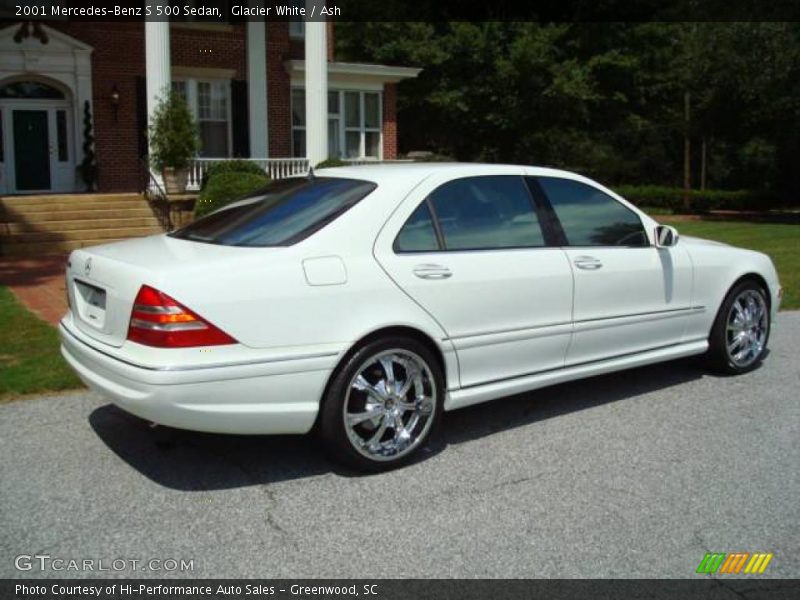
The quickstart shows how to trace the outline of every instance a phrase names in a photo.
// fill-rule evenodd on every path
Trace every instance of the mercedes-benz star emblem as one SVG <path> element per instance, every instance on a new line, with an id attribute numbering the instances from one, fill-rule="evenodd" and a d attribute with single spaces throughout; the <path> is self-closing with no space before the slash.
<path id="1" fill-rule="evenodd" d="M 92 260 L 90 256 L 86 261 L 85 264 L 84 268 L 84 272 L 87 277 L 90 275 L 92 264 Z"/>

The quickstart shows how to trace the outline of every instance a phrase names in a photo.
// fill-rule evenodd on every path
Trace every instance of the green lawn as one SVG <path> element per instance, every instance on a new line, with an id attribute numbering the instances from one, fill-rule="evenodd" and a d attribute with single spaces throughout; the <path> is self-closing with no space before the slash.
<path id="1" fill-rule="evenodd" d="M 784 289 L 784 297 L 781 305 L 783 309 L 800 309 L 800 225 L 786 224 L 771 224 L 729 221 L 689 221 L 673 220 L 668 216 L 657 216 L 657 220 L 674 225 L 680 233 L 722 242 L 767 253 L 772 259 L 778 272 L 781 283 Z"/>
<path id="2" fill-rule="evenodd" d="M 0 368 L 0 403 L 7 402 L 19 396 L 27 394 L 76 388 L 82 385 L 61 356 L 59 348 L 59 337 L 55 328 L 26 310 L 16 299 L 7 288 L 0 286 Z"/>

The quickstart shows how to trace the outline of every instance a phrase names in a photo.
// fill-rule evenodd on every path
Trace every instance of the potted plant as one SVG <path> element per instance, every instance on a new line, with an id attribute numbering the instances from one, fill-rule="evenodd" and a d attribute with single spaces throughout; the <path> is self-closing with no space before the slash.
<path id="1" fill-rule="evenodd" d="M 199 141 L 196 124 L 184 98 L 175 92 L 169 91 L 159 103 L 155 111 L 149 128 L 150 160 L 153 167 L 162 173 L 167 194 L 183 193 L 186 187 L 188 168 L 191 159 L 195 157 L 199 147 Z"/>

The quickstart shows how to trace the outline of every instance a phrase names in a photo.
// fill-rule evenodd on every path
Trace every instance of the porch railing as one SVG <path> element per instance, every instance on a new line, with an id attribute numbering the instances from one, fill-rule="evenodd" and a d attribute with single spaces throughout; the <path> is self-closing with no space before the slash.
<path id="1" fill-rule="evenodd" d="M 399 163 L 408 163 L 415 162 L 411 159 L 397 159 L 383 160 L 372 158 L 368 158 L 345 158 L 341 160 L 349 165 L 357 166 L 368 165 Z"/>
<path id="2" fill-rule="evenodd" d="M 187 187 L 187 191 L 197 191 L 201 188 L 203 180 L 211 166 L 215 164 L 232 160 L 244 160 L 255 163 L 261 167 L 269 178 L 273 180 L 307 175 L 309 170 L 309 162 L 307 158 L 247 158 L 243 159 L 223 158 L 197 158 L 190 163 Z M 350 165 L 365 165 L 404 162 L 414 162 L 409 159 L 382 160 L 370 158 L 357 158 L 353 159 L 342 159 Z"/>
<path id="3" fill-rule="evenodd" d="M 169 205 L 166 192 L 162 186 L 160 179 L 149 166 L 149 162 L 146 157 L 140 160 L 140 167 L 142 176 L 141 191 L 159 222 L 162 228 L 166 231 L 170 231 L 173 229 Z"/>
<path id="4" fill-rule="evenodd" d="M 269 178 L 273 180 L 296 176 L 305 176 L 309 169 L 309 161 L 305 158 L 248 158 L 243 160 L 255 163 L 261 167 Z M 220 158 L 197 158 L 190 163 L 187 187 L 187 191 L 198 191 L 208 170 L 215 164 L 238 159 Z"/>

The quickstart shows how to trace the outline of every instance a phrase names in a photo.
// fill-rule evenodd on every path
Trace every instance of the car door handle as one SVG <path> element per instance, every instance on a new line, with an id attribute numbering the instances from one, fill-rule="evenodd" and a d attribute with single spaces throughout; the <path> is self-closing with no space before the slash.
<path id="1" fill-rule="evenodd" d="M 434 264 L 421 264 L 414 267 L 413 271 L 414 275 L 420 278 L 425 279 L 439 280 L 446 279 L 452 276 L 452 272 L 445 266 Z"/>
<path id="2" fill-rule="evenodd" d="M 581 269 L 588 270 L 595 270 L 599 269 L 603 266 L 601 261 L 591 256 L 579 256 L 575 258 L 574 263 L 576 267 Z"/>

